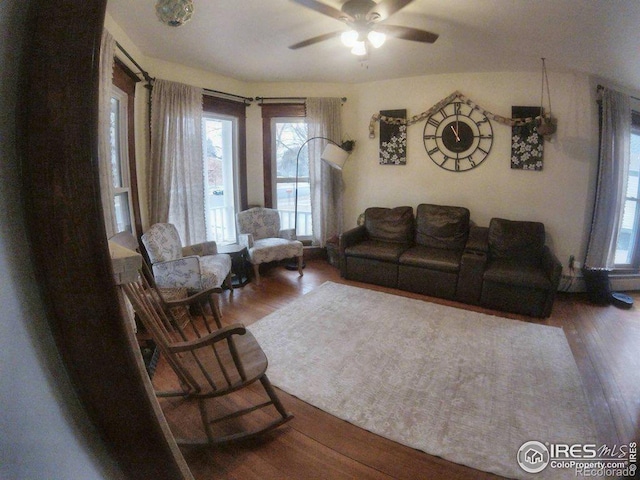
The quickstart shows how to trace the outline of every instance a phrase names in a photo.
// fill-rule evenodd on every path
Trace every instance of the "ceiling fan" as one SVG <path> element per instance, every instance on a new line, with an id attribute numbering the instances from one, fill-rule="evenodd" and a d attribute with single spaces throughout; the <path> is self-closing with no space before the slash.
<path id="1" fill-rule="evenodd" d="M 341 21 L 348 26 L 350 30 L 333 32 L 314 37 L 290 46 L 289 49 L 298 49 L 340 36 L 343 43 L 352 49 L 352 53 L 360 56 L 367 55 L 370 45 L 377 49 L 383 44 L 387 36 L 424 43 L 434 43 L 439 35 L 434 33 L 409 27 L 385 24 L 381 23 L 389 17 L 413 1 L 414 0 L 382 0 L 377 3 L 372 0 L 346 0 L 340 10 L 336 8 L 316 0 L 292 0 L 297 3 L 313 10 Z"/>

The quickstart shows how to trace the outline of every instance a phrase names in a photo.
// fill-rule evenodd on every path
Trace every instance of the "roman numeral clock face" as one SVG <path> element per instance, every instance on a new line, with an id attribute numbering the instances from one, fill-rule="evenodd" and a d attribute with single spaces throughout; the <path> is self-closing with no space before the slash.
<path id="1" fill-rule="evenodd" d="M 451 102 L 429 117 L 424 128 L 424 144 L 427 152 L 432 161 L 442 168 L 452 171 L 459 172 L 473 169 L 482 163 L 490 152 L 493 140 L 493 133 L 491 124 L 488 118 L 478 110 L 462 102 Z"/>

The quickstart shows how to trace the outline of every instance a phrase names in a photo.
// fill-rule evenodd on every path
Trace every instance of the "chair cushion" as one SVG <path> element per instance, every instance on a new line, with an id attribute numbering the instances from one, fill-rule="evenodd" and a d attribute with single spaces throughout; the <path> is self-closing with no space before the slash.
<path id="1" fill-rule="evenodd" d="M 200 257 L 201 289 L 220 287 L 228 275 L 231 269 L 231 257 L 227 254 L 218 254 Z"/>
<path id="2" fill-rule="evenodd" d="M 537 265 L 530 262 L 523 262 L 518 259 L 502 258 L 492 259 L 487 266 L 483 276 L 484 281 L 523 287 L 545 290 L 550 290 L 552 287 L 552 283 L 538 263 Z"/>
<path id="3" fill-rule="evenodd" d="M 158 223 L 151 226 L 147 232 L 142 235 L 141 239 L 147 251 L 151 264 L 155 263 L 168 261 L 178 259 L 182 257 L 182 247 L 180 238 L 177 229 L 173 224 L 165 223 Z"/>
<path id="4" fill-rule="evenodd" d="M 388 262 L 397 262 L 401 255 L 408 247 L 408 245 L 404 243 L 391 242 L 376 240 L 366 240 L 346 248 L 345 253 L 346 256 L 372 259 Z"/>
<path id="5" fill-rule="evenodd" d="M 433 247 L 442 249 L 459 250 L 464 249 L 469 233 L 469 224 L 470 214 L 469 210 L 463 207 L 447 206 L 427 204 L 422 204 L 417 207 L 416 216 L 416 227 L 415 240 L 416 244 L 428 247 Z"/>
<path id="6" fill-rule="evenodd" d="M 415 266 L 427 269 L 445 272 L 455 272 L 459 271 L 461 260 L 462 250 L 451 250 L 440 248 L 433 248 L 420 245 L 417 245 L 405 251 L 401 256 L 399 260 L 401 265 L 406 265 Z"/>
<path id="7" fill-rule="evenodd" d="M 488 235 L 489 249 L 492 258 L 519 258 L 534 263 L 539 262 L 542 257 L 545 241 L 545 232 L 544 225 L 538 222 L 520 221 L 513 221 L 497 218 L 493 218 L 490 222 Z"/>
<path id="8" fill-rule="evenodd" d="M 412 207 L 405 206 L 393 208 L 371 207 L 365 211 L 365 228 L 370 239 L 375 240 L 390 242 L 404 243 L 408 244 L 412 242 L 413 236 L 413 227 L 414 219 Z"/>
<path id="9" fill-rule="evenodd" d="M 290 240 L 279 238 L 266 238 L 255 240 L 253 247 L 248 250 L 251 264 L 265 263 L 304 255 L 303 254 L 303 245 L 300 241 L 294 240 Z"/>

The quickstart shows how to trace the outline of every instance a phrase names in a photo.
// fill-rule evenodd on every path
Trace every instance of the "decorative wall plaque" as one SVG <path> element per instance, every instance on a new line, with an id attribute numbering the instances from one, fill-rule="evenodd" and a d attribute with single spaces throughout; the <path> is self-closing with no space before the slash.
<path id="1" fill-rule="evenodd" d="M 380 128 L 380 152 L 379 163 L 383 165 L 406 165 L 407 124 L 381 123 Z M 387 117 L 399 118 L 406 119 L 406 109 L 390 110 L 380 111 L 380 114 Z"/>
<path id="2" fill-rule="evenodd" d="M 538 124 L 535 120 L 520 126 L 512 126 L 511 169 L 518 169 L 539 171 L 543 169 L 543 148 L 544 140 L 543 136 L 538 133 L 537 128 Z M 535 117 L 542 114 L 541 107 L 514 106 L 512 109 L 512 118 L 522 118 Z"/>

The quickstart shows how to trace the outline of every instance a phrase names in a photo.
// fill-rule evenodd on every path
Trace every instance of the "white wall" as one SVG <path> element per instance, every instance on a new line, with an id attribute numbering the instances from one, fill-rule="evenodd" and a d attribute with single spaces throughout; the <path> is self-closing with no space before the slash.
<path id="1" fill-rule="evenodd" d="M 18 73 L 26 34 L 25 21 L 30 2 L 22 0 L 3 0 L 0 4 L 0 32 L 4 41 L 0 42 L 0 104 L 3 113 L 0 117 L 0 219 L 0 353 L 0 478 L 9 480 L 36 479 L 66 480 L 71 479 L 110 479 L 123 478 L 111 463 L 101 443 L 78 402 L 57 352 L 45 317 L 43 304 L 39 294 L 33 266 L 30 261 L 22 210 L 16 136 L 17 95 L 21 80 Z"/>

